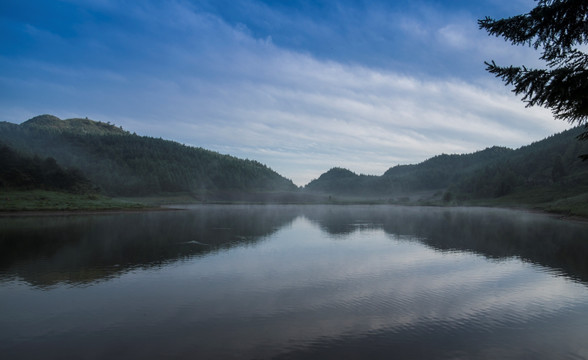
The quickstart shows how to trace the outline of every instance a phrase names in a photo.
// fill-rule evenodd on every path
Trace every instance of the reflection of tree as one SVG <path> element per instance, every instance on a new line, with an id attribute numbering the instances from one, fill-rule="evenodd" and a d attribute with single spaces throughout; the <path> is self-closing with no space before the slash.
<path id="1" fill-rule="evenodd" d="M 305 211 L 305 216 L 320 225 L 322 229 L 332 234 L 350 233 L 358 229 L 352 225 L 363 219 L 371 221 L 373 225 L 381 228 L 387 233 L 399 236 L 404 235 L 414 238 L 428 246 L 443 251 L 453 250 L 474 252 L 490 258 L 499 259 L 510 257 L 517 257 L 530 262 L 562 271 L 568 276 L 584 282 L 588 282 L 588 244 L 586 240 L 586 225 L 560 221 L 544 216 L 513 211 L 493 209 L 455 208 L 383 207 L 370 207 L 332 207 L 325 211 L 313 210 Z"/>
<path id="2" fill-rule="evenodd" d="M 188 211 L 160 212 L 89 216 L 7 219 L 0 219 L 0 276 L 11 278 L 17 277 L 37 286 L 49 286 L 63 282 L 76 284 L 96 281 L 115 276 L 137 267 L 153 267 L 183 259 L 188 259 L 237 246 L 254 244 L 292 221 L 296 216 L 296 209 L 285 207 L 278 211 L 271 207 L 216 207 L 212 206 Z"/>
<path id="3" fill-rule="evenodd" d="M 304 215 L 309 219 L 319 225 L 323 231 L 333 235 L 345 235 L 353 232 L 358 228 L 353 225 L 360 222 L 358 216 L 361 216 L 361 212 L 354 211 L 356 208 L 352 206 L 313 206 L 304 208 Z"/>
<path id="4" fill-rule="evenodd" d="M 588 244 L 585 240 L 586 225 L 557 221 L 551 218 L 518 212 L 489 209 L 458 209 L 374 206 L 242 207 L 207 206 L 188 211 L 119 214 L 113 215 L 8 219 L 0 219 L 0 277 L 9 278 L 17 277 L 37 286 L 48 286 L 65 282 L 76 284 L 92 282 L 118 275 L 136 267 L 153 267 L 180 260 L 203 256 L 236 246 L 254 244 L 289 223 L 299 214 L 303 214 L 329 234 L 344 235 L 365 228 L 379 228 L 392 235 L 414 238 L 426 245 L 444 251 L 453 250 L 474 252 L 490 258 L 498 259 L 515 256 L 524 260 L 563 271 L 569 277 L 588 282 Z"/>
<path id="5" fill-rule="evenodd" d="M 374 228 L 381 228 L 382 224 L 379 220 L 373 217 L 376 213 L 372 211 L 365 211 L 371 207 L 355 206 L 332 206 L 327 205 L 323 206 L 312 206 L 304 208 L 304 214 L 307 218 L 315 223 L 324 231 L 332 235 L 342 236 L 353 233 L 359 229 Z"/>

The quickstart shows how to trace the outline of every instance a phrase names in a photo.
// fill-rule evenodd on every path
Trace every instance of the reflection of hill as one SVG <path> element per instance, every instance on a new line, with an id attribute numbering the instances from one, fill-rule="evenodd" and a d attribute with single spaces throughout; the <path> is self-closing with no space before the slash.
<path id="1" fill-rule="evenodd" d="M 373 211 L 380 206 L 373 207 L 369 206 L 341 206 L 317 205 L 315 206 L 304 207 L 303 215 L 315 223 L 324 231 L 332 235 L 341 236 L 350 234 L 359 229 L 372 228 L 382 228 L 381 215 L 378 211 Z M 386 207 L 387 209 L 392 207 Z"/>
<path id="2" fill-rule="evenodd" d="M 254 244 L 295 219 L 296 209 L 284 207 L 280 212 L 270 207 L 235 207 L 229 208 L 207 207 L 183 211 L 119 214 L 92 216 L 25 218 L 17 219 L 0 219 L 0 276 L 7 278 L 18 278 L 37 286 L 49 286 L 61 283 L 81 284 L 107 279 L 138 267 L 152 267 L 183 259 L 189 259 L 236 246 Z"/>
<path id="3" fill-rule="evenodd" d="M 94 216 L 50 217 L 11 219 L 0 219 L 0 278 L 18 278 L 37 286 L 49 286 L 61 283 L 87 283 L 109 278 L 138 267 L 152 267 L 179 260 L 202 256 L 236 246 L 254 244 L 289 223 L 301 213 L 331 235 L 345 235 L 364 228 L 379 228 L 392 235 L 414 238 L 426 245 L 439 250 L 471 251 L 495 259 L 515 257 L 564 272 L 569 277 L 588 283 L 588 259 L 587 225 L 560 221 L 545 216 L 495 209 L 461 209 L 376 206 L 240 207 L 206 206 L 187 211 L 117 214 Z"/>
<path id="4" fill-rule="evenodd" d="M 414 237 L 427 246 L 444 251 L 453 250 L 474 252 L 490 258 L 499 259 L 509 257 L 518 257 L 529 262 L 563 271 L 567 276 L 588 283 L 588 256 L 588 225 L 560 221 L 544 216 L 509 210 L 470 208 L 431 208 L 407 207 L 379 207 L 342 207 L 308 208 L 304 215 L 319 224 L 322 229 L 330 233 L 339 235 L 354 232 L 360 227 L 378 227 L 390 234 Z"/>

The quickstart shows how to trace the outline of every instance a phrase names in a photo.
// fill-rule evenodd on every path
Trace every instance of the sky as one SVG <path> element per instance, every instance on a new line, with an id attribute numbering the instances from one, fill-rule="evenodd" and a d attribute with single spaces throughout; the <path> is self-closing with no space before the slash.
<path id="1" fill-rule="evenodd" d="M 572 127 L 554 118 L 548 109 L 528 107 L 501 82 L 485 71 L 484 61 L 494 60 L 500 65 L 541 66 L 537 50 L 515 46 L 478 29 L 477 20 L 485 17 L 502 18 L 529 12 L 537 3 L 532 0 L 351 0 L 329 1 L 289 0 L 1 0 L 0 5 L 0 121 L 21 123 L 39 114 L 51 114 L 63 119 L 81 117 L 112 123 L 138 135 L 153 136 L 264 163 L 301 187 L 332 167 L 343 167 L 359 174 L 380 175 L 393 165 L 418 163 L 436 155 L 471 153 L 494 145 L 517 148 Z"/>

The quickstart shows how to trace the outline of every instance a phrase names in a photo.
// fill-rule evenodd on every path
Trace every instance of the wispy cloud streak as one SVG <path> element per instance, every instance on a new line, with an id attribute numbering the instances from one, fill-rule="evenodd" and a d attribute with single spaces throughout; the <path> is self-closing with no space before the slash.
<path id="1" fill-rule="evenodd" d="M 227 20 L 228 15 L 216 14 L 201 4 L 184 1 L 150 2 L 101 1 L 70 2 L 72 14 L 87 18 L 66 31 L 41 24 L 22 22 L 10 27 L 11 31 L 31 42 L 30 47 L 0 54 L 0 120 L 20 122 L 40 113 L 52 113 L 60 117 L 85 116 L 115 123 L 140 134 L 167 138 L 237 156 L 259 160 L 302 186 L 332 166 L 344 166 L 358 173 L 381 174 L 391 166 L 422 161 L 437 154 L 470 152 L 494 145 L 517 147 L 568 127 L 565 123 L 555 122 L 547 110 L 528 109 L 501 84 L 482 72 L 480 77 L 454 70 L 447 73 L 431 74 L 430 70 L 407 72 L 411 67 L 425 67 L 433 61 L 411 64 L 406 63 L 410 53 L 395 57 L 386 52 L 381 54 L 391 62 L 389 67 L 336 51 L 329 57 L 323 52 L 296 48 L 293 38 L 279 40 L 287 33 L 276 31 L 277 39 L 255 24 Z M 401 19 L 390 26 L 390 37 L 409 36 L 419 46 L 430 46 L 428 52 L 444 61 L 453 51 L 457 63 L 468 63 L 467 55 L 481 67 L 490 50 L 500 58 L 507 47 L 471 28 L 475 21 L 462 14 L 445 23 L 425 24 L 423 14 L 436 9 L 400 16 L 396 9 L 387 13 L 377 7 L 354 10 L 344 6 L 336 13 L 358 26 L 366 23 L 365 16 L 377 23 L 360 31 L 376 49 L 379 38 L 372 34 L 391 18 Z M 251 11 L 260 11 L 270 22 L 280 18 L 280 11 L 253 1 L 239 3 Z M 333 28 L 334 24 L 296 14 L 308 33 Z M 525 49 L 516 56 L 521 59 L 531 58 Z M 421 49 L 413 54 L 416 62 L 424 54 Z M 340 42 L 360 35 L 347 34 Z M 439 69 L 450 66 L 441 62 Z"/>

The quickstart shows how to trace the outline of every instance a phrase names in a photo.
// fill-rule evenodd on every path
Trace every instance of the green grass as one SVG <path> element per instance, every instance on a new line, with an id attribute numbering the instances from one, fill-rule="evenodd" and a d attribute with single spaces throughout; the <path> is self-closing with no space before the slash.
<path id="1" fill-rule="evenodd" d="M 564 187 L 557 188 L 551 187 L 544 188 L 521 189 L 507 196 L 489 199 L 456 199 L 449 202 L 444 202 L 439 195 L 427 197 L 402 198 L 395 201 L 388 199 L 375 199 L 320 197 L 309 199 L 304 198 L 298 203 L 317 203 L 342 205 L 363 204 L 381 204 L 390 203 L 402 205 L 467 206 L 481 206 L 517 208 L 546 211 L 567 216 L 576 216 L 588 218 L 588 187 L 568 189 Z M 188 193 L 170 194 L 161 194 L 157 196 L 134 198 L 111 198 L 94 194 L 87 194 L 83 195 L 41 190 L 19 191 L 8 191 L 0 190 L 0 212 L 31 211 L 92 211 L 145 209 L 151 207 L 158 207 L 165 204 L 178 204 L 201 203 Z"/>
<path id="2" fill-rule="evenodd" d="M 144 204 L 109 198 L 104 196 L 93 194 L 75 194 L 51 191 L 40 190 L 18 191 L 8 191 L 0 190 L 0 211 L 6 212 L 23 211 L 77 211 L 82 210 L 89 211 L 112 210 L 123 210 L 147 208 Z"/>
<path id="3" fill-rule="evenodd" d="M 551 202 L 545 206 L 544 210 L 555 213 L 574 216 L 580 216 L 588 218 L 588 193 L 579 195 L 565 198 Z"/>
<path id="4" fill-rule="evenodd" d="M 570 216 L 588 217 L 588 187 L 579 187 L 567 188 L 563 187 L 549 187 L 526 189 L 521 189 L 509 195 L 492 199 L 477 199 L 467 200 L 463 202 L 464 205 L 475 206 L 510 207 L 538 210 Z"/>

